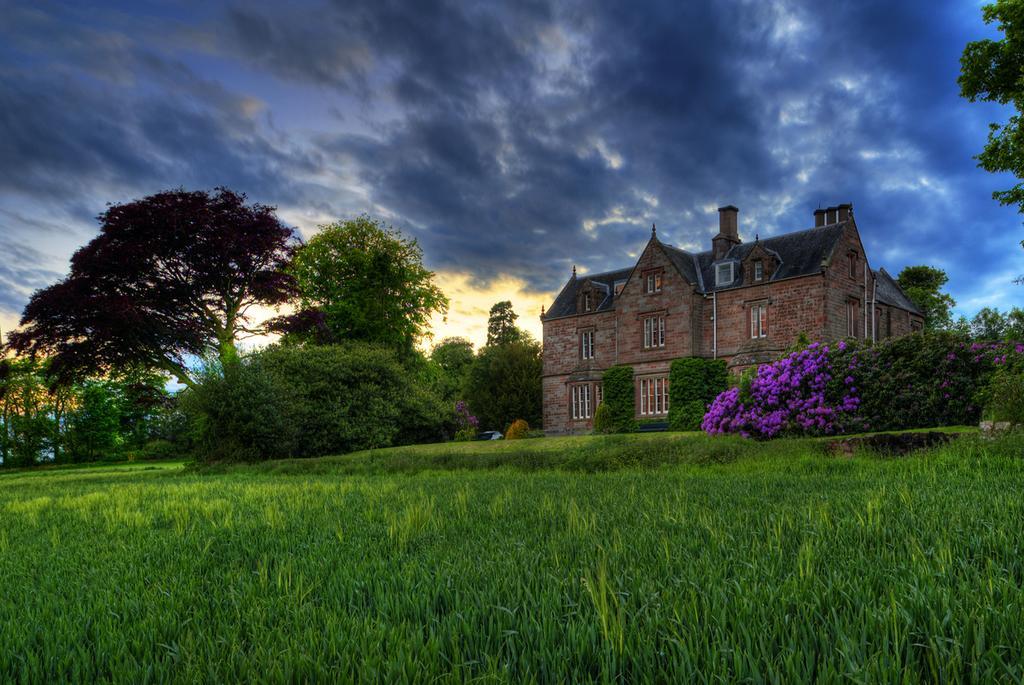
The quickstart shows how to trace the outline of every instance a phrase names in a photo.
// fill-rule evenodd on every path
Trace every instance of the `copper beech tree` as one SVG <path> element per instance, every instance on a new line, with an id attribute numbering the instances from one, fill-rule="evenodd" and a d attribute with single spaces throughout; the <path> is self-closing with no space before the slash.
<path id="1" fill-rule="evenodd" d="M 294 279 L 286 270 L 297 242 L 294 232 L 277 218 L 274 207 L 247 203 L 245 195 L 219 187 L 212 192 L 179 190 L 159 193 L 137 201 L 111 206 L 100 216 L 101 234 L 74 254 L 67 278 L 34 294 L 23 313 L 20 330 L 9 335 L 9 345 L 16 353 L 51 355 L 53 373 L 60 381 L 131 366 L 167 371 L 188 386 L 194 384 L 187 363 L 190 357 L 214 354 L 225 364 L 237 358 L 236 339 L 263 331 L 249 319 L 253 306 L 282 304 L 295 296 Z"/>

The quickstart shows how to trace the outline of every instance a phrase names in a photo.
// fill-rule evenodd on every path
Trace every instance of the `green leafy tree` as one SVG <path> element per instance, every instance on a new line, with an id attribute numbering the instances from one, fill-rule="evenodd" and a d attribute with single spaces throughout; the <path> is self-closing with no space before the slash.
<path id="1" fill-rule="evenodd" d="M 512 303 L 506 300 L 494 304 L 490 310 L 488 324 L 487 346 L 502 345 L 521 340 L 525 334 L 514 324 L 518 317 L 513 308 Z"/>
<path id="2" fill-rule="evenodd" d="M 971 321 L 971 336 L 978 340 L 991 341 L 995 341 L 1003 339 L 1007 331 L 1007 324 L 1006 319 L 1000 311 L 996 308 L 985 307 L 978 312 Z"/>
<path id="3" fill-rule="evenodd" d="M 504 344 L 484 346 L 470 367 L 464 391 L 464 397 L 479 420 L 481 428 L 487 430 L 503 430 L 517 419 L 522 419 L 534 426 L 540 425 L 542 416 L 541 345 L 527 336 L 522 339 Z"/>
<path id="4" fill-rule="evenodd" d="M 122 442 L 120 431 L 123 400 L 115 383 L 91 380 L 83 383 L 77 388 L 75 407 L 68 415 L 68 427 L 65 439 L 67 454 L 71 461 L 78 462 L 94 461 L 114 456 Z"/>
<path id="5" fill-rule="evenodd" d="M 60 404 L 56 401 L 62 397 L 51 392 L 46 382 L 45 362 L 28 358 L 20 359 L 0 359 L 0 455 L 4 466 L 27 466 L 35 464 L 46 455 L 57 449 Z"/>
<path id="6" fill-rule="evenodd" d="M 907 266 L 898 274 L 897 282 L 911 300 L 924 314 L 926 330 L 947 330 L 953 326 L 951 311 L 956 303 L 950 295 L 942 291 L 942 287 L 948 282 L 948 276 L 943 270 L 925 265 Z"/>
<path id="7" fill-rule="evenodd" d="M 1006 327 L 1004 334 L 1006 339 L 1016 341 L 1024 341 L 1024 309 L 1015 306 L 1005 317 Z"/>
<path id="8" fill-rule="evenodd" d="M 475 359 L 473 345 L 469 340 L 459 337 L 450 337 L 444 339 L 433 348 L 430 356 L 430 360 L 436 369 L 435 386 L 439 395 L 445 402 L 452 403 L 461 397 L 461 392 L 465 385 L 469 370 Z"/>
<path id="9" fill-rule="evenodd" d="M 358 341 L 382 344 L 405 354 L 412 350 L 416 342 L 428 334 L 430 318 L 436 313 L 447 314 L 449 301 L 434 281 L 435 274 L 423 265 L 421 249 L 416 241 L 365 215 L 348 221 L 322 226 L 320 232 L 297 250 L 290 269 L 298 287 L 300 309 L 296 314 L 277 318 L 272 323 L 273 328 L 291 340 L 322 343 Z"/>
<path id="10" fill-rule="evenodd" d="M 958 81 L 962 96 L 972 102 L 979 100 L 1013 106 L 1016 112 L 1003 124 L 991 123 L 987 144 L 977 157 L 980 167 L 992 173 L 1011 172 L 1018 180 L 1024 180 L 1024 129 L 1021 124 L 1024 110 L 1024 25 L 1024 3 L 1019 0 L 998 0 L 981 8 L 985 23 L 994 23 L 1003 36 L 1000 40 L 985 39 L 968 43 L 961 57 L 961 73 Z M 1024 183 L 1019 182 L 1011 188 L 994 192 L 993 197 L 1004 205 L 1018 205 L 1018 211 L 1024 213 Z M 1017 279 L 1018 284 L 1024 280 L 1022 276 Z"/>

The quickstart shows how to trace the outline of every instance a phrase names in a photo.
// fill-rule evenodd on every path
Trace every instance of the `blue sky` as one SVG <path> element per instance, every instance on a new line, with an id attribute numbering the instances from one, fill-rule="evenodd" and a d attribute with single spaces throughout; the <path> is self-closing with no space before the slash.
<path id="1" fill-rule="evenodd" d="M 428 263 L 453 299 L 453 311 L 436 332 L 482 338 L 488 306 L 511 297 L 528 328 L 537 332 L 537 316 L 577 263 L 584 272 L 626 266 L 646 241 L 653 221 L 662 240 L 690 249 L 707 249 L 722 203 L 740 206 L 740 235 L 748 239 L 809 227 L 813 208 L 851 201 L 873 265 L 897 273 L 905 264 L 931 264 L 947 270 L 960 313 L 1021 304 L 1024 288 L 1011 282 L 1024 268 L 1021 216 L 990 198 L 1012 181 L 975 168 L 990 123 L 1008 115 L 996 106 L 966 103 L 957 96 L 958 57 L 967 41 L 996 35 L 980 19 L 980 2 L 803 2 L 632 2 L 529 0 L 511 3 L 350 1 L 342 2 L 0 2 L 0 318 L 0 328 L 10 329 L 31 292 L 61 277 L 72 252 L 96 234 L 95 216 L 107 206 L 168 188 L 228 186 L 272 205 L 308 238 L 320 223 L 367 212 L 420 239 Z"/>

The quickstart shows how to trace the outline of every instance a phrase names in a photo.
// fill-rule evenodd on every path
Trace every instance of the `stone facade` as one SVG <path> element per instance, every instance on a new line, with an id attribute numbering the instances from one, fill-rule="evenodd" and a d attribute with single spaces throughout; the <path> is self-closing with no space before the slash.
<path id="1" fill-rule="evenodd" d="M 874 271 L 869 263 L 849 204 L 815 212 L 815 228 L 745 244 L 739 239 L 736 207 L 720 209 L 721 224 L 710 251 L 694 255 L 660 242 L 654 231 L 634 266 L 618 271 L 578 276 L 574 273 L 543 318 L 543 358 L 544 428 L 549 435 L 591 431 L 594 412 L 601 399 L 601 378 L 605 369 L 621 364 L 634 367 L 637 419 L 663 419 L 667 414 L 667 382 L 671 360 L 692 356 L 725 359 L 734 372 L 778 357 L 802 335 L 811 340 L 835 340 L 848 337 L 878 339 L 903 335 L 923 327 L 923 317 L 884 270 Z"/>

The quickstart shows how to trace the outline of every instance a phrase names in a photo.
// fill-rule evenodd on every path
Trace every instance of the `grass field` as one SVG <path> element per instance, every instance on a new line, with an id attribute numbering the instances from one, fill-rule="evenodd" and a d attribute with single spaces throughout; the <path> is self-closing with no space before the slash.
<path id="1" fill-rule="evenodd" d="M 984 443 L 967 434 L 953 446 L 905 459 L 829 458 L 810 440 L 761 444 L 687 434 L 403 448 L 322 460 L 199 470 L 176 464 L 144 464 L 0 474 L 0 673 L 2 681 L 232 681 L 505 682 L 668 681 L 1019 681 L 1024 675 L 1024 466 L 1020 442 Z"/>

